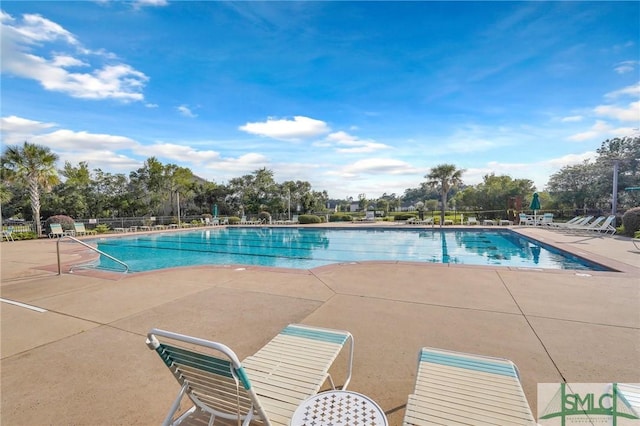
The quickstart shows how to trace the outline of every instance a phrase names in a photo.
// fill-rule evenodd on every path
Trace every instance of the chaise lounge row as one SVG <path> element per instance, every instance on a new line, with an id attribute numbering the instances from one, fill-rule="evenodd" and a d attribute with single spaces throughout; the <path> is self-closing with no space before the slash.
<path id="1" fill-rule="evenodd" d="M 220 424 L 247 425 L 257 423 L 267 425 L 293 425 L 292 418 L 297 408 L 308 398 L 316 395 L 327 380 L 334 390 L 336 387 L 329 373 L 330 368 L 348 342 L 349 346 L 346 375 L 342 389 L 346 389 L 350 381 L 353 361 L 353 336 L 347 331 L 315 327 L 299 324 L 290 324 L 256 353 L 241 362 L 233 351 L 224 344 L 152 328 L 147 337 L 147 346 L 157 352 L 178 382 L 181 388 L 163 424 L 167 425 L 188 424 Z M 522 388 L 516 366 L 509 360 L 431 348 L 422 348 L 419 355 L 417 375 L 413 393 L 409 395 L 403 425 L 452 424 L 458 423 L 475 424 L 536 425 Z M 380 424 L 370 419 L 354 420 L 335 418 L 332 425 Z M 185 411 L 180 411 L 181 401 L 187 396 L 192 406 Z M 322 425 L 314 419 L 309 425 Z"/>

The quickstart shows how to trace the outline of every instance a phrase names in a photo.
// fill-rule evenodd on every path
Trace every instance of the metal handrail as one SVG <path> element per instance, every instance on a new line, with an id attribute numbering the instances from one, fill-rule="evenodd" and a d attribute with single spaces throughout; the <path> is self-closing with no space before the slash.
<path id="1" fill-rule="evenodd" d="M 64 235 L 57 239 L 56 248 L 57 253 L 58 275 L 61 275 L 61 264 L 60 255 L 59 244 L 62 239 L 67 238 L 80 244 L 106 257 L 119 264 L 124 265 L 125 269 L 123 273 L 127 273 L 129 270 L 129 266 L 125 262 L 121 261 L 110 255 L 70 235 Z M 71 273 L 73 269 L 73 265 L 69 272 Z"/>

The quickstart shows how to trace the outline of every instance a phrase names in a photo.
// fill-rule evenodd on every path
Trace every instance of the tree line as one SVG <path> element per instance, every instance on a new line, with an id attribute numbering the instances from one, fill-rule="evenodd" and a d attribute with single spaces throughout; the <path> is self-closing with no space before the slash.
<path id="1" fill-rule="evenodd" d="M 0 191 L 3 218 L 18 217 L 36 221 L 57 214 L 64 214 L 76 218 L 105 217 L 138 217 L 150 215 L 178 215 L 178 208 L 182 215 L 210 214 L 215 204 L 220 215 L 256 214 L 262 211 L 281 216 L 287 215 L 292 211 L 302 213 L 325 211 L 330 204 L 339 210 L 348 211 L 354 199 L 330 199 L 326 190 L 316 191 L 308 181 L 275 182 L 273 171 L 263 168 L 221 184 L 197 177 L 190 169 L 173 164 L 164 164 L 154 157 L 148 158 L 140 168 L 127 174 L 106 172 L 100 169 L 91 170 L 87 162 L 81 161 L 76 165 L 66 162 L 62 169 L 57 169 L 58 156 L 46 147 L 26 142 L 22 145 L 9 146 L 3 151 L 1 163 L 2 184 Z M 486 174 L 478 185 L 464 185 L 464 171 L 451 163 L 434 166 L 417 187 L 406 189 L 402 195 L 385 193 L 376 199 L 368 199 L 366 194 L 358 194 L 358 204 L 361 210 L 397 211 L 408 206 L 440 211 L 443 216 L 446 209 L 482 211 L 526 208 L 536 188 L 530 179 L 515 179 L 505 175 Z M 611 209 L 613 172 L 615 166 L 618 173 L 618 206 L 623 210 L 640 204 L 640 191 L 624 191 L 628 187 L 639 187 L 640 136 L 606 139 L 597 151 L 595 160 L 564 167 L 550 177 L 546 191 L 539 193 L 545 210 L 562 209 Z"/>

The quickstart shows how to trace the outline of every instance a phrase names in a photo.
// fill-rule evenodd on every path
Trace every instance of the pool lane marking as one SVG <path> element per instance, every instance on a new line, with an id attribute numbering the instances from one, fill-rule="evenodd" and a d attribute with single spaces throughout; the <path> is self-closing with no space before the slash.
<path id="1" fill-rule="evenodd" d="M 43 313 L 48 311 L 45 309 L 30 305 L 19 302 L 6 299 L 0 297 L 0 301 L 6 303 L 14 305 L 32 310 L 38 312 Z"/>

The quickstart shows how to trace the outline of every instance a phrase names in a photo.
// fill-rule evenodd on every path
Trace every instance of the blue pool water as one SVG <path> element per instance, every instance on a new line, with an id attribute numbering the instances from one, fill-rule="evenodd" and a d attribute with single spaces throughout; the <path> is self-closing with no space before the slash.
<path id="1" fill-rule="evenodd" d="M 603 267 L 510 231 L 465 230 L 365 229 L 234 227 L 221 227 L 191 231 L 156 234 L 141 234 L 118 238 L 103 238 L 96 240 L 98 249 L 128 264 L 131 272 L 137 272 L 182 266 L 235 264 L 306 269 L 337 263 L 379 260 L 476 265 L 491 265 L 530 268 L 588 270 L 609 270 Z M 102 256 L 97 265 L 92 266 L 102 269 L 122 270 L 121 266 Z"/>

